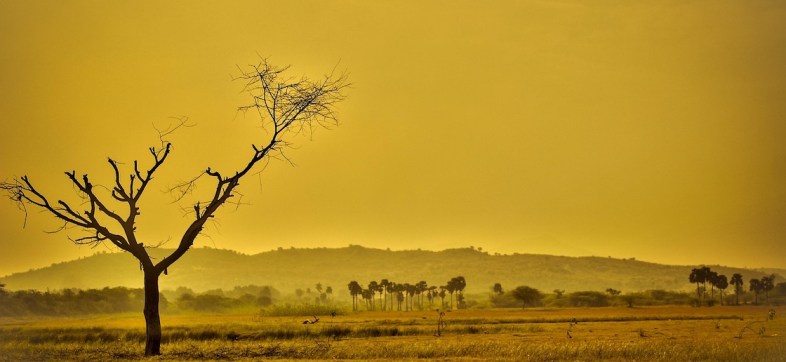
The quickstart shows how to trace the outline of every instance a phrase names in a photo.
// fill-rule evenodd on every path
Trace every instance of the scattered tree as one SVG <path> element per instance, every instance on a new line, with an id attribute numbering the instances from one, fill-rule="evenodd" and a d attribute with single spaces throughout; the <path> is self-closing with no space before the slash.
<path id="1" fill-rule="evenodd" d="M 528 306 L 537 306 L 540 302 L 543 296 L 539 290 L 532 288 L 528 286 L 518 286 L 511 292 L 514 298 L 518 300 L 522 303 L 522 307 L 525 308 Z"/>

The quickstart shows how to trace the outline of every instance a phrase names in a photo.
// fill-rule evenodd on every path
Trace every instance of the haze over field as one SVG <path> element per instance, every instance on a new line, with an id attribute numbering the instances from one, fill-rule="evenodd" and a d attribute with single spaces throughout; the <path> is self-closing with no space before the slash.
<path id="1" fill-rule="evenodd" d="M 196 245 L 232 249 L 251 254 L 282 247 L 342 247 L 353 243 L 376 248 L 437 250 L 478 245 L 488 252 L 610 256 L 681 265 L 711 264 L 786 268 L 786 111 L 786 3 L 764 1 L 624 2 L 610 1 L 500 1 L 490 5 L 475 1 L 389 2 L 359 1 L 236 2 L 208 4 L 141 2 L 0 2 L 0 181 L 26 174 L 55 199 L 76 200 L 63 171 L 75 171 L 111 183 L 108 155 L 128 165 L 135 159 L 148 162 L 147 147 L 159 144 L 154 127 L 166 128 L 171 116 L 186 116 L 196 125 L 173 134 L 174 151 L 141 205 L 139 234 L 148 245 L 173 240 L 163 246 L 173 248 L 190 219 L 163 189 L 211 167 L 232 170 L 245 159 L 257 129 L 256 119 L 235 113 L 244 102 L 240 84 L 231 80 L 239 65 L 257 62 L 260 55 L 314 78 L 334 68 L 348 71 L 353 87 L 339 107 L 341 127 L 302 138 L 289 155 L 297 166 L 272 162 L 261 176 L 242 184 L 243 207 L 224 209 Z M 66 236 L 79 236 L 76 229 L 46 235 L 60 226 L 51 216 L 31 209 L 23 230 L 24 215 L 10 202 L 0 202 L 0 276 L 94 253 L 96 249 L 73 246 Z"/>

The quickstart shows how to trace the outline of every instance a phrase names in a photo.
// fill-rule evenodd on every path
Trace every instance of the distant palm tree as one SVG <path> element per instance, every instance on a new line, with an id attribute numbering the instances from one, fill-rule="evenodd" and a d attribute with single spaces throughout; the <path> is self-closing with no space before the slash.
<path id="1" fill-rule="evenodd" d="M 356 281 L 351 281 L 348 285 L 349 292 L 352 297 L 353 305 L 353 311 L 357 311 L 357 296 L 361 294 L 363 290 L 359 283 Z"/>
<path id="2" fill-rule="evenodd" d="M 758 279 L 750 279 L 749 284 L 749 290 L 753 292 L 755 297 L 754 304 L 758 304 L 758 297 L 759 293 L 763 290 L 761 281 Z"/>
<path id="3" fill-rule="evenodd" d="M 716 286 L 718 287 L 720 294 L 720 298 L 721 304 L 723 307 L 724 303 L 724 292 L 726 288 L 727 288 L 729 284 L 726 276 L 722 274 L 716 277 Z"/>
<path id="4" fill-rule="evenodd" d="M 744 284 L 742 275 L 738 273 L 734 273 L 731 278 L 730 280 L 730 284 L 732 284 L 735 288 L 735 304 L 739 306 L 739 296 L 743 291 L 743 284 Z"/>
<path id="5" fill-rule="evenodd" d="M 423 309 L 423 305 L 422 301 L 423 295 L 428 289 L 428 285 L 426 281 L 420 281 L 416 284 L 417 290 L 416 292 L 418 296 L 418 306 L 421 311 Z"/>
<path id="6" fill-rule="evenodd" d="M 440 286 L 438 295 L 441 299 L 441 309 L 445 310 L 445 302 L 444 300 L 446 296 L 447 286 Z"/>
<path id="7" fill-rule="evenodd" d="M 372 300 L 372 305 L 371 303 L 372 309 L 375 309 L 375 304 L 373 299 L 375 295 L 375 294 L 378 290 L 379 286 L 377 282 L 375 281 L 371 281 L 368 285 L 368 289 L 371 294 Z"/>
<path id="8" fill-rule="evenodd" d="M 700 300 L 704 300 L 706 293 L 706 283 L 707 283 L 710 271 L 710 268 L 703 266 L 700 268 L 694 268 L 689 276 L 689 281 L 692 283 L 696 283 L 697 287 L 697 296 Z M 703 286 L 699 286 L 700 283 Z"/>
<path id="9" fill-rule="evenodd" d="M 394 294 L 392 294 L 396 292 L 396 283 L 391 281 L 389 281 L 386 285 L 386 291 L 389 296 L 390 294 L 390 310 L 392 311 L 394 308 Z"/>
<path id="10" fill-rule="evenodd" d="M 776 275 L 772 274 L 771 275 L 762 277 L 761 280 L 761 289 L 765 292 L 766 302 L 767 303 L 769 303 L 769 295 L 768 297 L 769 291 L 770 291 L 774 289 L 774 282 L 775 276 Z"/>
<path id="11" fill-rule="evenodd" d="M 718 275 L 717 272 L 707 269 L 706 277 L 706 281 L 711 285 L 711 300 L 714 300 L 714 290 L 716 286 L 717 282 Z"/>

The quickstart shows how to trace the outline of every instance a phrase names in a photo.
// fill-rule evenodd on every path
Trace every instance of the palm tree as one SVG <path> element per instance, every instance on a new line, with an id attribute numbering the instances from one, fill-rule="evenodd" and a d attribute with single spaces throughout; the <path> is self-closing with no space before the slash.
<path id="1" fill-rule="evenodd" d="M 357 311 L 357 296 L 362 293 L 363 289 L 362 288 L 357 281 L 352 281 L 348 284 L 348 288 L 350 293 L 352 297 L 353 305 L 353 311 Z"/>
<path id="2" fill-rule="evenodd" d="M 750 279 L 749 284 L 749 290 L 753 292 L 755 297 L 754 304 L 758 304 L 758 295 L 762 290 L 762 284 L 760 280 L 758 279 Z"/>
<path id="3" fill-rule="evenodd" d="M 696 283 L 697 287 L 697 297 L 703 300 L 706 294 L 706 284 L 708 280 L 711 269 L 705 266 L 700 267 L 702 268 L 694 268 L 689 276 L 689 281 L 692 283 Z M 700 288 L 699 284 L 703 284 Z"/>
<path id="4" fill-rule="evenodd" d="M 711 287 L 711 301 L 714 300 L 714 290 L 716 286 L 718 276 L 717 272 L 707 269 L 706 280 L 706 281 L 710 283 Z"/>
<path id="5" fill-rule="evenodd" d="M 735 304 L 739 306 L 739 296 L 743 291 L 743 278 L 741 274 L 737 273 L 736 273 L 731 276 L 730 284 L 734 285 L 735 289 Z"/>
<path id="6" fill-rule="evenodd" d="M 392 294 L 397 291 L 396 283 L 391 281 L 387 283 L 386 287 L 386 291 L 388 295 L 390 295 L 391 302 L 390 305 L 391 312 L 394 308 L 394 297 L 396 297 Z"/>
<path id="7" fill-rule="evenodd" d="M 382 279 L 379 283 L 380 288 L 382 292 L 383 296 L 382 311 L 386 310 L 387 302 L 387 298 L 388 290 L 387 290 L 389 283 L 388 279 Z"/>
<path id="8" fill-rule="evenodd" d="M 371 294 L 372 300 L 372 305 L 371 303 L 372 309 L 375 309 L 375 304 L 373 298 L 379 287 L 377 282 L 375 281 L 371 281 L 368 285 L 368 289 Z"/>
<path id="9" fill-rule="evenodd" d="M 728 286 L 729 284 L 726 276 L 722 274 L 716 277 L 716 286 L 718 287 L 720 294 L 720 296 L 721 306 L 725 305 L 724 304 L 724 295 L 723 295 L 725 290 Z"/>
<path id="10" fill-rule="evenodd" d="M 440 290 L 438 295 L 441 299 L 441 309 L 445 310 L 445 304 L 444 300 L 446 296 L 447 286 L 440 286 L 439 288 Z"/>
<path id="11" fill-rule="evenodd" d="M 769 303 L 768 295 L 769 291 L 773 290 L 774 288 L 774 282 L 775 276 L 776 275 L 772 274 L 771 275 L 762 277 L 761 280 L 761 290 L 765 292 L 766 302 Z"/>
<path id="12" fill-rule="evenodd" d="M 418 305 L 420 310 L 424 309 L 423 308 L 423 304 L 422 301 L 423 295 L 428 289 L 428 285 L 426 281 L 420 281 L 416 284 L 417 290 L 416 292 L 418 296 Z"/>
<path id="13" fill-rule="evenodd" d="M 460 308 L 464 305 L 463 291 L 466 287 L 466 281 L 464 277 L 463 276 L 459 276 L 455 278 L 456 280 L 456 287 L 461 299 L 459 303 L 457 303 L 459 308 Z"/>

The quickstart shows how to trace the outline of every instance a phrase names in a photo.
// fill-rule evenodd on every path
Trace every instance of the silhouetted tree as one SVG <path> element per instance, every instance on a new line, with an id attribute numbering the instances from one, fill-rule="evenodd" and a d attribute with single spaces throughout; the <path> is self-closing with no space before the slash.
<path id="1" fill-rule="evenodd" d="M 766 303 L 769 303 L 769 292 L 774 289 L 774 282 L 775 276 L 776 275 L 772 274 L 771 275 L 762 277 L 761 280 L 761 291 L 765 292 Z"/>
<path id="2" fill-rule="evenodd" d="M 721 274 L 722 275 L 717 275 L 715 281 L 716 286 L 719 290 L 720 295 L 721 305 L 724 305 L 724 292 L 725 290 L 728 286 L 729 285 L 727 277 L 725 275 Z"/>
<path id="3" fill-rule="evenodd" d="M 504 294 L 504 291 L 502 286 L 501 283 L 498 282 L 494 284 L 492 289 L 494 293 L 500 295 Z"/>
<path id="4" fill-rule="evenodd" d="M 758 279 L 749 279 L 749 290 L 753 292 L 754 294 L 754 304 L 758 304 L 758 297 L 759 293 L 763 290 L 761 281 Z"/>
<path id="5" fill-rule="evenodd" d="M 714 291 L 718 281 L 718 276 L 717 272 L 708 269 L 706 276 L 706 280 L 711 286 L 711 300 L 714 300 Z"/>
<path id="6" fill-rule="evenodd" d="M 148 253 L 147 246 L 137 239 L 136 230 L 142 197 L 159 169 L 167 161 L 172 150 L 172 144 L 164 139 L 171 130 L 160 132 L 161 146 L 149 148 L 151 160 L 147 168 L 135 160 L 127 179 L 123 180 L 120 163 L 108 158 L 114 181 L 107 188 L 93 183 L 86 173 L 80 177 L 75 171 L 65 171 L 68 181 L 81 198 L 79 204 L 52 199 L 36 186 L 28 176 L 1 183 L 0 187 L 24 210 L 30 206 L 44 210 L 64 223 L 63 230 L 73 225 L 85 231 L 85 235 L 71 240 L 76 243 L 96 246 L 106 241 L 135 257 L 144 273 L 146 337 L 145 355 L 160 355 L 161 327 L 159 308 L 159 277 L 190 249 L 208 221 L 213 219 L 219 209 L 238 193 L 236 189 L 245 176 L 262 172 L 255 166 L 266 164 L 271 157 L 281 156 L 293 137 L 318 127 L 328 127 L 336 124 L 334 105 L 343 98 L 342 91 L 347 85 L 346 77 L 329 75 L 318 81 L 312 81 L 305 78 L 293 78 L 285 74 L 286 68 L 275 67 L 264 60 L 259 64 L 240 71 L 239 81 L 244 82 L 244 89 L 251 98 L 250 105 L 239 107 L 239 111 L 252 111 L 260 116 L 264 132 L 258 144 L 254 144 L 242 167 L 224 174 L 209 167 L 197 177 L 172 189 L 182 198 L 189 193 L 204 175 L 214 182 L 214 191 L 208 200 L 196 202 L 193 206 L 193 220 L 183 233 L 176 249 L 167 256 L 155 261 Z"/>
<path id="7" fill-rule="evenodd" d="M 387 305 L 388 287 L 389 283 L 388 279 L 382 279 L 379 284 L 380 287 L 383 294 L 383 300 L 382 311 L 386 310 Z"/>
<path id="8" fill-rule="evenodd" d="M 555 295 L 556 299 L 561 299 L 565 291 L 565 290 L 558 289 L 554 289 L 553 292 Z"/>
<path id="9" fill-rule="evenodd" d="M 441 309 L 445 310 L 445 302 L 444 300 L 447 294 L 446 295 L 447 287 L 445 286 L 440 286 L 438 295 L 441 299 Z"/>
<path id="10" fill-rule="evenodd" d="M 352 298 L 353 306 L 353 311 L 357 311 L 357 296 L 361 294 L 363 290 L 359 283 L 356 281 L 351 281 L 348 285 L 348 289 Z"/>
<path id="11" fill-rule="evenodd" d="M 742 275 L 738 273 L 734 273 L 731 278 L 730 281 L 730 285 L 731 283 L 734 287 L 735 297 L 735 304 L 739 306 L 739 295 L 744 291 L 743 287 L 743 283 L 744 284 Z"/>
<path id="12" fill-rule="evenodd" d="M 614 296 L 620 295 L 621 291 L 611 288 L 607 288 L 606 291 L 609 295 Z"/>
<path id="13" fill-rule="evenodd" d="M 368 289 L 371 294 L 372 302 L 372 309 L 375 309 L 375 305 L 373 299 L 378 289 L 378 283 L 375 281 L 370 281 L 368 285 Z"/>
<path id="14" fill-rule="evenodd" d="M 692 283 L 696 283 L 697 287 L 697 297 L 701 300 L 703 300 L 706 293 L 706 283 L 710 270 L 711 269 L 705 266 L 700 267 L 692 269 L 691 273 L 689 276 L 689 281 Z"/>
<path id="15" fill-rule="evenodd" d="M 532 288 L 528 286 L 520 286 L 511 291 L 511 293 L 514 298 L 522 302 L 522 307 L 525 308 L 529 305 L 534 306 L 538 304 L 542 298 L 542 295 L 539 290 Z"/>

